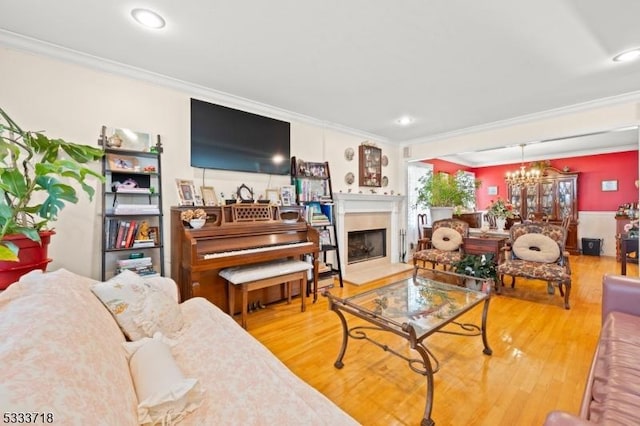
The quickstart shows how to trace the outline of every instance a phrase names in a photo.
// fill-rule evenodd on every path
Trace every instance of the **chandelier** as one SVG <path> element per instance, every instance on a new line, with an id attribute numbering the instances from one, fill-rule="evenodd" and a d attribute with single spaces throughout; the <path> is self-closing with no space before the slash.
<path id="1" fill-rule="evenodd" d="M 520 169 L 513 172 L 507 172 L 505 179 L 507 184 L 519 186 L 533 184 L 538 183 L 542 177 L 539 169 L 531 169 L 527 170 L 524 164 L 524 153 L 525 143 L 520 145 L 522 152 L 522 160 L 521 164 Z"/>

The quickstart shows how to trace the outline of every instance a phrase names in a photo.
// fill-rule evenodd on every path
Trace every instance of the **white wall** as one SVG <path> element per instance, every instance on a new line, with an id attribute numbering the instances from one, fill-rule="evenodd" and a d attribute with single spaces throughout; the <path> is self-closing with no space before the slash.
<path id="1" fill-rule="evenodd" d="M 38 55 L 0 47 L 0 61 L 2 65 L 0 79 L 0 106 L 25 129 L 44 130 L 49 135 L 84 144 L 96 145 L 101 126 L 129 128 L 138 131 L 161 135 L 164 147 L 163 163 L 163 194 L 165 221 L 166 269 L 168 274 L 170 255 L 168 228 L 170 206 L 177 204 L 178 198 L 174 183 L 176 178 L 193 179 L 197 187 L 204 184 L 215 188 L 218 195 L 222 192 L 227 196 L 243 183 L 263 195 L 268 183 L 272 189 L 289 183 L 289 177 L 206 170 L 203 183 L 203 170 L 189 167 L 189 122 L 190 96 L 216 103 L 217 93 L 203 94 L 202 88 L 193 91 L 179 90 Z M 50 269 L 64 268 L 98 279 L 100 274 L 101 199 L 99 194 L 91 204 L 84 196 L 77 205 L 68 205 L 54 224 L 58 234 L 52 240 L 49 253 L 54 260 Z M 363 137 L 329 129 L 294 120 L 291 132 L 291 154 L 308 161 L 330 161 L 334 192 L 348 190 L 343 176 L 349 171 L 357 175 L 357 159 L 347 163 L 343 154 L 348 145 L 356 150 Z M 382 170 L 391 183 L 385 190 L 400 192 L 401 164 L 398 147 L 377 141 L 371 141 L 377 144 L 389 158 L 389 166 Z M 267 115 L 263 113 L 233 105 L 226 101 L 225 105 Z M 274 113 L 275 118 L 291 121 Z M 98 190 L 99 183 L 95 180 L 94 184 Z M 360 189 L 354 186 L 354 193 Z"/>

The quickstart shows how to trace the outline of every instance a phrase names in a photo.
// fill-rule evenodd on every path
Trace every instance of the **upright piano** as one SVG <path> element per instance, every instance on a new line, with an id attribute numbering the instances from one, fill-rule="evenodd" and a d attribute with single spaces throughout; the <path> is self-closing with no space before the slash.
<path id="1" fill-rule="evenodd" d="M 227 306 L 226 283 L 217 273 L 224 268 L 285 258 L 303 259 L 307 255 L 311 255 L 313 260 L 314 290 L 314 301 L 317 297 L 319 233 L 304 220 L 304 206 L 274 206 L 266 204 L 240 203 L 223 206 L 187 207 L 171 207 L 171 277 L 178 283 L 182 301 L 197 296 L 205 297 L 226 312 Z M 190 208 L 203 208 L 207 214 L 207 220 L 203 228 L 193 230 L 180 219 L 181 212 Z M 281 285 L 256 291 L 251 297 L 263 303 L 269 303 L 284 298 L 284 289 Z"/>

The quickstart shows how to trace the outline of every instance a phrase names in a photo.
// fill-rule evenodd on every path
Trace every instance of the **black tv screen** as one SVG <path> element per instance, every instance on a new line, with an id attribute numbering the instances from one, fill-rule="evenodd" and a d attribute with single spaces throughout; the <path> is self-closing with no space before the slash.
<path id="1" fill-rule="evenodd" d="M 283 175 L 289 174 L 290 142 L 290 123 L 194 99 L 191 99 L 191 167 Z M 280 163 L 276 162 L 273 158 L 280 158 Z"/>

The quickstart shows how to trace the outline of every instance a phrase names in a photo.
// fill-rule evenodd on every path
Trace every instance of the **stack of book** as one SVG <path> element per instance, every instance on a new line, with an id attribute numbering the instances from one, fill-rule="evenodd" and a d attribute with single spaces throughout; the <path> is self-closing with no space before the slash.
<path id="1" fill-rule="evenodd" d="M 117 266 L 116 273 L 119 273 L 125 270 L 129 270 L 134 272 L 141 276 L 149 277 L 154 276 L 160 276 L 154 268 L 151 257 L 142 257 L 140 258 L 135 258 L 121 259 L 117 261 Z"/>
<path id="2" fill-rule="evenodd" d="M 309 224 L 317 226 L 324 225 L 330 225 L 331 223 L 330 217 L 323 211 L 322 206 L 319 202 L 311 202 L 307 204 L 306 218 Z"/>

